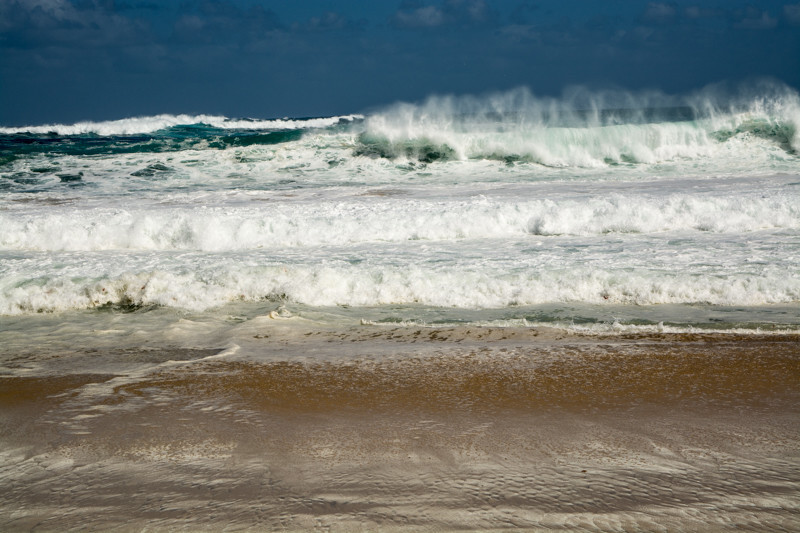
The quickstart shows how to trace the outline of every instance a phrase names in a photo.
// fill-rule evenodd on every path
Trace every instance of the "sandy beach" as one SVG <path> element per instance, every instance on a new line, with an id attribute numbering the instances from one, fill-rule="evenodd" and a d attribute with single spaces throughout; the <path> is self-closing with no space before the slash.
<path id="1" fill-rule="evenodd" d="M 447 530 L 726 531 L 730 530 L 791 531 L 800 527 L 800 339 L 797 335 L 675 334 L 584 336 L 545 328 L 417 327 L 362 326 L 337 329 L 288 328 L 275 321 L 239 331 L 238 350 L 145 347 L 135 354 L 140 365 L 106 373 L 90 372 L 91 364 L 104 356 L 133 359 L 134 352 L 50 353 L 49 371 L 7 372 L 0 379 L 2 426 L 0 526 L 4 531 L 274 531 L 311 530 L 336 531 Z M 33 369 L 41 354 L 5 351 L 5 369 Z M 52 371 L 70 359 L 73 372 Z"/>
<path id="2" fill-rule="evenodd" d="M 0 0 L 0 533 L 433 532 L 459 531 L 670 532 L 800 532 L 800 55 L 800 0 L 687 2 L 535 2 L 527 0 L 264 1 Z"/>

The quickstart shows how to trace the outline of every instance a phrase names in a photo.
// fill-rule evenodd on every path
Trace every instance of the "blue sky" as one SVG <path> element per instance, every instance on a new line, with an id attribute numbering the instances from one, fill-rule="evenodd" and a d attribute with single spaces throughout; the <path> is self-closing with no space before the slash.
<path id="1" fill-rule="evenodd" d="M 648 2 L 613 0 L 379 0 L 262 0 L 0 0 L 0 124 L 11 125 L 109 119 L 161 113 L 210 113 L 238 117 L 321 116 L 365 111 L 400 100 L 415 101 L 432 94 L 476 94 L 525 86 L 538 95 L 558 95 L 568 86 L 615 87 L 632 90 L 655 89 L 670 93 L 691 91 L 712 83 L 770 77 L 800 87 L 800 2 L 735 0 Z"/>

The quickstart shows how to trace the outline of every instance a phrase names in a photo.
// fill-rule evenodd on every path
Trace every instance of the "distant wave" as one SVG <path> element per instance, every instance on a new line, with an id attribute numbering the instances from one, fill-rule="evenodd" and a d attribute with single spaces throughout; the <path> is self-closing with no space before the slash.
<path id="1" fill-rule="evenodd" d="M 197 125 L 207 125 L 226 130 L 285 130 L 329 127 L 341 123 L 362 119 L 363 115 L 349 115 L 319 118 L 259 120 L 255 119 L 231 119 L 224 116 L 212 115 L 175 115 L 163 114 L 162 115 L 128 118 L 119 120 L 96 122 L 80 122 L 73 124 L 55 124 L 35 126 L 7 127 L 0 127 L 0 134 L 10 135 L 27 133 L 37 135 L 55 134 L 60 135 L 76 135 L 93 134 L 104 136 L 146 134 L 178 126 Z"/>
<path id="2" fill-rule="evenodd" d="M 212 115 L 163 115 L 113 121 L 0 129 L 0 316 L 101 307 L 207 309 L 233 302 L 291 302 L 312 306 L 425 306 L 466 309 L 505 308 L 567 303 L 626 306 L 637 317 L 636 306 L 664 304 L 738 306 L 793 305 L 800 301 L 800 273 L 797 268 L 797 238 L 800 223 L 800 95 L 789 87 L 770 84 L 726 93 L 712 88 L 679 98 L 658 93 L 572 91 L 559 98 L 540 98 L 523 89 L 479 97 L 432 97 L 423 103 L 392 105 L 367 114 L 303 119 L 241 120 Z"/>
<path id="3" fill-rule="evenodd" d="M 766 160 L 795 160 L 800 152 L 800 96 L 795 90 L 780 84 L 764 84 L 731 92 L 709 88 L 690 95 L 672 96 L 654 92 L 595 91 L 575 90 L 557 98 L 536 97 L 526 88 L 479 97 L 434 96 L 418 104 L 398 103 L 363 116 L 357 114 L 319 118 L 262 120 L 235 119 L 214 115 L 161 115 L 100 122 L 0 128 L 0 164 L 41 153 L 80 155 L 108 155 L 140 152 L 151 153 L 190 150 L 215 150 L 280 144 L 292 168 L 314 167 L 321 147 L 337 151 L 336 162 L 368 159 L 429 164 L 456 161 L 496 161 L 510 165 L 525 164 L 554 168 L 599 168 L 698 160 L 722 162 L 723 167 L 738 167 L 744 160 L 760 166 Z M 75 142 L 74 136 L 99 136 Z"/>
<path id="4" fill-rule="evenodd" d="M 527 88 L 483 97 L 432 97 L 420 104 L 397 104 L 368 117 L 355 154 L 370 157 L 418 160 L 424 162 L 479 159 L 535 163 L 552 167 L 593 167 L 630 163 L 647 163 L 712 156 L 728 141 L 764 141 L 792 155 L 800 151 L 800 95 L 786 86 L 771 84 L 729 96 L 710 89 L 689 96 L 675 97 L 657 93 L 600 92 L 578 91 L 559 99 L 534 97 Z"/>

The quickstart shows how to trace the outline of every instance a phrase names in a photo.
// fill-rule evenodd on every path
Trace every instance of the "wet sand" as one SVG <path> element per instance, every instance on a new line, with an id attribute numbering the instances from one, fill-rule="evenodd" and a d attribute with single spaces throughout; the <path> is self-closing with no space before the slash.
<path id="1" fill-rule="evenodd" d="M 734 530 L 791 531 L 800 529 L 800 339 L 795 335 L 684 334 L 581 336 L 539 328 L 429 328 L 364 326 L 332 330 L 301 329 L 264 321 L 237 331 L 236 349 L 149 347 L 138 352 L 101 350 L 49 353 L 44 366 L 35 350 L 3 354 L 5 371 L 0 377 L 0 528 L 4 531 L 250 531 L 313 530 L 335 531 L 448 530 L 725 531 Z M 111 372 L 91 372 L 97 361 L 123 360 L 146 364 L 103 367 Z"/>

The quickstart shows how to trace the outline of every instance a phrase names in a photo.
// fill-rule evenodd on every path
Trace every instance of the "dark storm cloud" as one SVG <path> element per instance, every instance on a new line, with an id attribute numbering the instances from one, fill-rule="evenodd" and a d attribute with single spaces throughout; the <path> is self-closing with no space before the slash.
<path id="1" fill-rule="evenodd" d="M 395 100 L 420 100 L 432 93 L 479 93 L 525 85 L 538 94 L 558 94 L 568 85 L 619 86 L 631 89 L 656 88 L 670 92 L 690 90 L 712 82 L 770 75 L 800 86 L 800 3 L 770 0 L 757 3 L 746 0 L 655 0 L 644 2 L 580 0 L 400 0 L 387 2 L 314 0 L 161 0 L 0 0 L 0 123 L 108 118 L 137 114 L 196 112 L 259 117 L 350 113 Z"/>
<path id="2" fill-rule="evenodd" d="M 158 3 L 152 2 L 142 1 L 144 2 L 116 2 L 115 4 L 117 11 L 138 10 L 146 10 L 157 11 L 162 7 Z"/>
<path id="3" fill-rule="evenodd" d="M 734 25 L 735 28 L 753 30 L 770 30 L 776 27 L 778 23 L 777 18 L 771 15 L 768 11 L 759 9 L 754 7 L 749 7 L 744 10 L 735 12 L 737 20 Z"/>
<path id="4" fill-rule="evenodd" d="M 742 7 L 730 7 L 726 9 L 715 7 L 708 7 L 701 5 L 688 5 L 680 6 L 674 2 L 649 2 L 646 6 L 638 19 L 639 23 L 646 26 L 676 26 L 689 32 L 688 22 L 710 22 L 723 23 L 729 30 L 771 30 L 778 26 L 781 15 L 790 23 L 796 7 L 800 18 L 800 3 L 796 6 L 786 5 L 776 10 L 763 9 L 750 5 Z"/>
<path id="5" fill-rule="evenodd" d="M 783 15 L 789 24 L 796 26 L 800 26 L 800 3 L 796 4 L 786 5 L 783 6 Z"/>
<path id="6" fill-rule="evenodd" d="M 493 23 L 497 17 L 484 0 L 445 0 L 440 3 L 433 4 L 410 0 L 405 0 L 391 19 L 392 24 L 399 28 L 437 28 L 449 26 L 470 27 L 485 25 Z"/>
<path id="7" fill-rule="evenodd" d="M 678 8 L 676 4 L 672 3 L 650 2 L 641 17 L 644 22 L 657 24 L 670 23 L 675 20 L 678 13 Z"/>
<path id="8" fill-rule="evenodd" d="M 181 41 L 209 43 L 255 39 L 261 38 L 267 32 L 284 28 L 277 15 L 271 10 L 259 5 L 242 8 L 232 2 L 224 0 L 207 0 L 194 4 L 185 4 L 174 25 L 175 37 Z"/>
<path id="9" fill-rule="evenodd" d="M 524 24 L 530 22 L 531 18 L 535 17 L 541 9 L 539 5 L 529 1 L 525 1 L 516 5 L 510 13 L 508 19 L 511 24 Z"/>
<path id="10" fill-rule="evenodd" d="M 118 46 L 136 43 L 149 37 L 149 25 L 144 21 L 129 18 L 116 12 L 112 2 L 95 1 L 86 1 L 75 4 L 66 0 L 6 0 L 0 4 L 0 37 L 4 46 L 15 48 L 28 48 L 61 46 L 83 48 Z"/>
<path id="11" fill-rule="evenodd" d="M 688 19 L 693 19 L 697 20 L 701 19 L 716 18 L 722 17 L 724 13 L 721 9 L 704 7 L 695 5 L 683 7 L 683 15 Z"/>
<path id="12" fill-rule="evenodd" d="M 323 32 L 342 31 L 347 32 L 364 30 L 368 23 L 365 19 L 353 20 L 339 13 L 328 11 L 319 16 L 313 16 L 305 23 L 296 23 L 292 25 L 292 30 L 303 30 L 311 32 Z"/>

